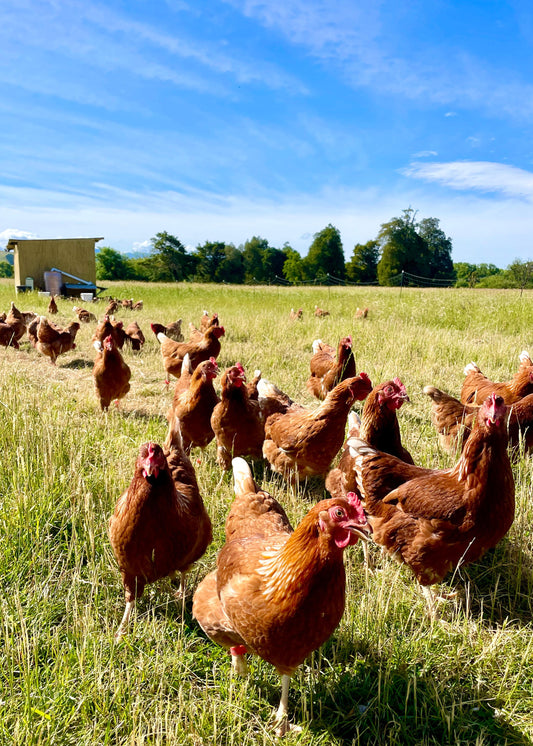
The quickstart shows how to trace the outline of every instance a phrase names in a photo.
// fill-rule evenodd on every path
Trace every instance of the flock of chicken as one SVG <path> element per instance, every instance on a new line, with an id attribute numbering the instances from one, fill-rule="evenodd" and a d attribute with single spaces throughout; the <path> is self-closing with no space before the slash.
<path id="1" fill-rule="evenodd" d="M 513 523 L 515 507 L 513 475 L 507 445 L 532 445 L 530 433 L 533 415 L 533 363 L 526 351 L 521 354 L 519 370 L 508 383 L 491 383 L 472 362 L 467 366 L 460 401 L 430 385 L 424 390 L 433 401 L 433 420 L 444 446 L 461 452 L 454 468 L 439 470 L 417 466 L 401 442 L 397 411 L 410 397 L 399 378 L 374 386 L 364 371 L 357 375 L 351 336 L 340 339 L 337 350 L 319 340 L 314 341 L 307 388 L 321 403 L 315 408 L 303 407 L 256 371 L 250 383 L 240 362 L 222 372 L 220 397 L 214 387 L 224 330 L 217 315 L 204 312 L 199 329 L 190 324 L 190 340 L 184 343 L 180 320 L 171 328 L 153 322 L 166 374 L 177 379 L 173 400 L 167 416 L 170 428 L 163 446 L 150 441 L 141 445 L 131 482 L 118 501 L 109 525 L 110 540 L 122 577 L 127 605 L 115 638 L 123 636 L 136 600 L 146 585 L 164 577 L 180 575 L 184 595 L 186 571 L 203 555 L 212 540 L 212 528 L 189 455 L 193 447 L 204 448 L 215 439 L 218 463 L 223 471 L 233 468 L 235 499 L 226 521 L 226 542 L 218 553 L 216 569 L 204 578 L 194 592 L 192 613 L 208 636 L 231 653 L 233 668 L 240 674 L 246 672 L 245 652 L 252 652 L 274 665 L 282 678 L 282 695 L 275 722 L 278 735 L 289 729 L 287 711 L 289 678 L 303 660 L 329 638 L 340 621 L 345 605 L 344 549 L 362 539 L 364 545 L 370 538 L 411 569 L 426 597 L 429 614 L 435 614 L 437 597 L 431 588 L 460 564 L 475 561 L 503 538 Z M 129 391 L 130 372 L 119 351 L 128 336 L 144 344 L 141 329 L 123 329 L 108 310 L 92 336 L 97 355 L 92 373 L 103 410 Z M 263 459 L 288 482 L 297 483 L 313 476 L 323 477 L 331 498 L 314 505 L 294 531 L 281 504 L 256 484 L 245 458 Z M 45 317 L 21 320 L 36 338 L 35 346 L 52 360 L 74 341 L 76 322 L 55 333 L 72 336 L 70 342 L 62 337 L 52 354 L 44 351 L 52 343 Z M 351 409 L 356 400 L 365 401 L 360 419 Z M 3 324 L 12 325 L 18 311 L 13 306 Z M 339 463 L 331 466 L 340 450 Z"/>
<path id="2" fill-rule="evenodd" d="M 365 372 L 356 373 L 351 336 L 340 339 L 337 350 L 319 340 L 314 341 L 307 388 L 321 403 L 315 408 L 303 407 L 256 371 L 250 383 L 240 362 L 222 372 L 220 397 L 213 386 L 219 371 L 216 361 L 225 331 L 217 316 L 204 313 L 200 330 L 192 328 L 189 342 L 171 340 L 161 325 L 153 324 L 166 373 L 178 379 L 168 416 L 169 432 L 163 448 L 153 442 L 142 445 L 133 478 L 110 521 L 110 536 L 126 589 L 126 608 L 117 636 L 123 635 L 133 605 L 147 582 L 180 572 L 183 589 L 186 570 L 202 555 L 212 538 L 211 526 L 189 458 L 190 449 L 216 441 L 218 463 L 223 470 L 233 467 L 235 498 L 226 522 L 226 542 L 218 553 L 216 569 L 204 578 L 194 592 L 193 614 L 209 638 L 230 651 L 235 672 L 246 672 L 245 653 L 250 650 L 275 666 L 282 678 L 282 695 L 275 721 L 277 734 L 286 733 L 289 678 L 299 664 L 331 635 L 341 619 L 345 601 L 344 548 L 369 537 L 410 568 L 425 593 L 429 613 L 435 615 L 437 596 L 430 588 L 460 564 L 475 561 L 502 539 L 512 525 L 515 509 L 513 476 L 507 445 L 528 437 L 533 411 L 527 402 L 533 394 L 533 363 L 526 352 L 521 354 L 519 371 L 509 383 L 490 383 L 474 364 L 467 366 L 461 402 L 430 386 L 425 392 L 433 398 L 433 420 L 449 448 L 463 448 L 454 468 L 438 470 L 417 466 L 401 442 L 397 413 L 409 396 L 399 378 L 373 386 Z M 323 477 L 331 498 L 314 505 L 294 531 L 281 504 L 255 483 L 245 457 L 264 458 L 286 481 L 296 483 L 313 476 Z M 365 400 L 360 420 L 351 410 L 355 400 Z M 342 448 L 341 458 L 335 469 L 330 467 Z"/>

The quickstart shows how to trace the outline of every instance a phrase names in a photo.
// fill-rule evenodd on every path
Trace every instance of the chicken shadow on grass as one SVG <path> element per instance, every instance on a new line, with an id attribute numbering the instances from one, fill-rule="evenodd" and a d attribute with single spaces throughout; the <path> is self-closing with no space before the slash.
<path id="1" fill-rule="evenodd" d="M 525 625 L 530 625 L 533 614 L 533 559 L 518 542 L 507 537 L 478 561 L 458 570 L 456 584 L 465 591 L 462 603 L 473 617 L 482 617 L 483 623 L 490 626 L 510 620 Z"/>
<path id="2" fill-rule="evenodd" d="M 468 662 L 462 665 L 457 661 L 447 671 L 445 676 L 439 680 L 429 666 L 425 669 L 423 663 L 407 663 L 403 666 L 392 664 L 388 656 L 371 659 L 371 653 L 366 659 L 353 661 L 351 670 L 342 674 L 333 687 L 317 677 L 315 687 L 303 697 L 297 693 L 293 711 L 295 722 L 308 719 L 310 730 L 321 735 L 327 732 L 335 742 L 345 745 L 401 743 L 405 746 L 426 743 L 456 744 L 461 743 L 513 744 L 517 746 L 530 746 L 531 741 L 512 724 L 505 719 L 499 709 L 502 704 L 491 690 L 472 687 Z M 313 713 L 311 719 L 302 710 Z"/>
<path id="3" fill-rule="evenodd" d="M 58 365 L 58 367 L 68 369 L 72 369 L 79 370 L 84 369 L 93 368 L 94 362 L 83 358 L 77 358 L 70 360 L 66 363 Z"/>

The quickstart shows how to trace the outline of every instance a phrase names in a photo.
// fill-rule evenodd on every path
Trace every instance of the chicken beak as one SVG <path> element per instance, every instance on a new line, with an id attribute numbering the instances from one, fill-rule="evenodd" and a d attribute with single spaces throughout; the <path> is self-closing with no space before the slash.
<path id="1" fill-rule="evenodd" d="M 352 533 L 357 535 L 361 539 L 365 541 L 369 541 L 371 537 L 372 531 L 370 524 L 366 523 L 368 524 L 362 525 L 352 525 L 347 527 Z"/>

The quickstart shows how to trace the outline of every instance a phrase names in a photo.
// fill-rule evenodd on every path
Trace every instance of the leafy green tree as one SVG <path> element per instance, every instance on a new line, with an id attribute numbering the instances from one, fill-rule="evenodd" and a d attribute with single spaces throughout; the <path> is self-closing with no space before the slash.
<path id="1" fill-rule="evenodd" d="M 417 225 L 415 221 L 416 213 L 411 207 L 403 211 L 403 216 L 394 218 L 387 223 L 382 224 L 377 239 L 381 247 L 381 258 L 378 264 L 378 279 L 380 285 L 392 285 L 395 277 L 401 274 L 402 270 L 411 274 L 423 277 L 429 277 L 430 267 L 430 259 L 426 241 L 416 232 Z"/>
<path id="2" fill-rule="evenodd" d="M 277 277 L 283 277 L 283 268 L 286 260 L 286 256 L 283 250 L 274 248 L 269 246 L 263 252 L 262 258 L 263 260 L 263 274 L 265 279 L 268 283 L 275 284 L 278 282 Z"/>
<path id="3" fill-rule="evenodd" d="M 180 240 L 176 237 L 165 231 L 156 234 L 151 240 L 152 250 L 153 265 L 151 269 L 152 279 L 162 281 L 174 281 L 176 282 L 186 280 L 194 274 L 196 263 L 196 258 L 187 252 Z"/>
<path id="4" fill-rule="evenodd" d="M 0 277 L 5 278 L 12 278 L 14 275 L 14 269 L 12 265 L 8 261 L 2 260 L 0 263 Z"/>
<path id="5" fill-rule="evenodd" d="M 314 234 L 314 239 L 304 260 L 305 273 L 310 280 L 329 274 L 340 279 L 345 279 L 345 260 L 341 238 L 338 229 L 328 223 L 328 226 L 321 231 Z"/>
<path id="6" fill-rule="evenodd" d="M 364 244 L 355 244 L 351 260 L 346 264 L 346 277 L 350 282 L 365 283 L 377 283 L 377 267 L 379 259 L 379 242 L 376 240 L 371 240 Z"/>
<path id="7" fill-rule="evenodd" d="M 194 255 L 197 262 L 195 279 L 200 282 L 220 282 L 222 279 L 223 266 L 226 260 L 225 244 L 222 242 L 206 242 L 201 246 L 197 247 Z"/>
<path id="8" fill-rule="evenodd" d="M 456 287 L 472 287 L 472 282 L 476 283 L 476 266 L 477 265 L 465 262 L 457 262 L 453 264 L 456 277 Z"/>
<path id="9" fill-rule="evenodd" d="M 455 282 L 455 275 L 451 253 L 452 253 L 452 242 L 439 227 L 439 220 L 436 218 L 424 218 L 418 225 L 418 234 L 426 243 L 429 254 L 429 277 L 433 279 L 453 279 Z"/>
<path id="10" fill-rule="evenodd" d="M 485 286 L 498 287 L 502 287 L 502 285 L 498 285 L 498 279 L 491 280 L 488 286 L 485 282 L 487 278 L 502 274 L 502 270 L 492 264 L 483 263 L 479 264 L 474 264 L 463 262 L 454 263 L 454 269 L 457 278 L 456 283 L 456 287 L 475 287 L 481 283 Z"/>
<path id="11" fill-rule="evenodd" d="M 99 280 L 117 280 L 130 279 L 131 272 L 128 260 L 123 254 L 112 248 L 107 246 L 103 246 L 97 252 L 95 257 L 96 269 L 96 275 Z"/>
<path id="12" fill-rule="evenodd" d="M 245 276 L 245 283 L 250 284 L 256 282 L 263 282 L 267 281 L 265 274 L 263 258 L 264 253 L 269 247 L 267 240 L 257 236 L 255 236 L 246 241 L 243 247 L 243 253 Z"/>
<path id="13" fill-rule="evenodd" d="M 523 292 L 524 288 L 533 286 L 533 261 L 529 260 L 527 261 L 523 261 L 517 258 L 506 269 L 515 283 L 515 287 L 519 287 Z"/>
<path id="14" fill-rule="evenodd" d="M 225 259 L 221 267 L 220 274 L 220 281 L 235 284 L 243 284 L 245 275 L 243 254 L 239 249 L 232 244 L 227 244 L 225 247 Z"/>
<path id="15" fill-rule="evenodd" d="M 283 267 L 283 275 L 288 282 L 294 283 L 298 283 L 305 280 L 305 271 L 304 262 L 300 254 L 290 246 L 285 246 L 283 251 L 286 257 Z"/>

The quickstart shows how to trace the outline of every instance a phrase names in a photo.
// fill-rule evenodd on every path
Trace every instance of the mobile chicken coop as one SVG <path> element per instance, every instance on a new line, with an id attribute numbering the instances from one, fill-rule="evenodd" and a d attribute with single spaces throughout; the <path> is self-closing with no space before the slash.
<path id="1" fill-rule="evenodd" d="M 95 244 L 104 237 L 91 238 L 45 239 L 9 239 L 6 250 L 14 252 L 14 275 L 17 292 L 36 289 L 49 292 L 54 295 L 79 296 L 83 293 L 96 293 L 101 290 L 96 284 Z"/>

